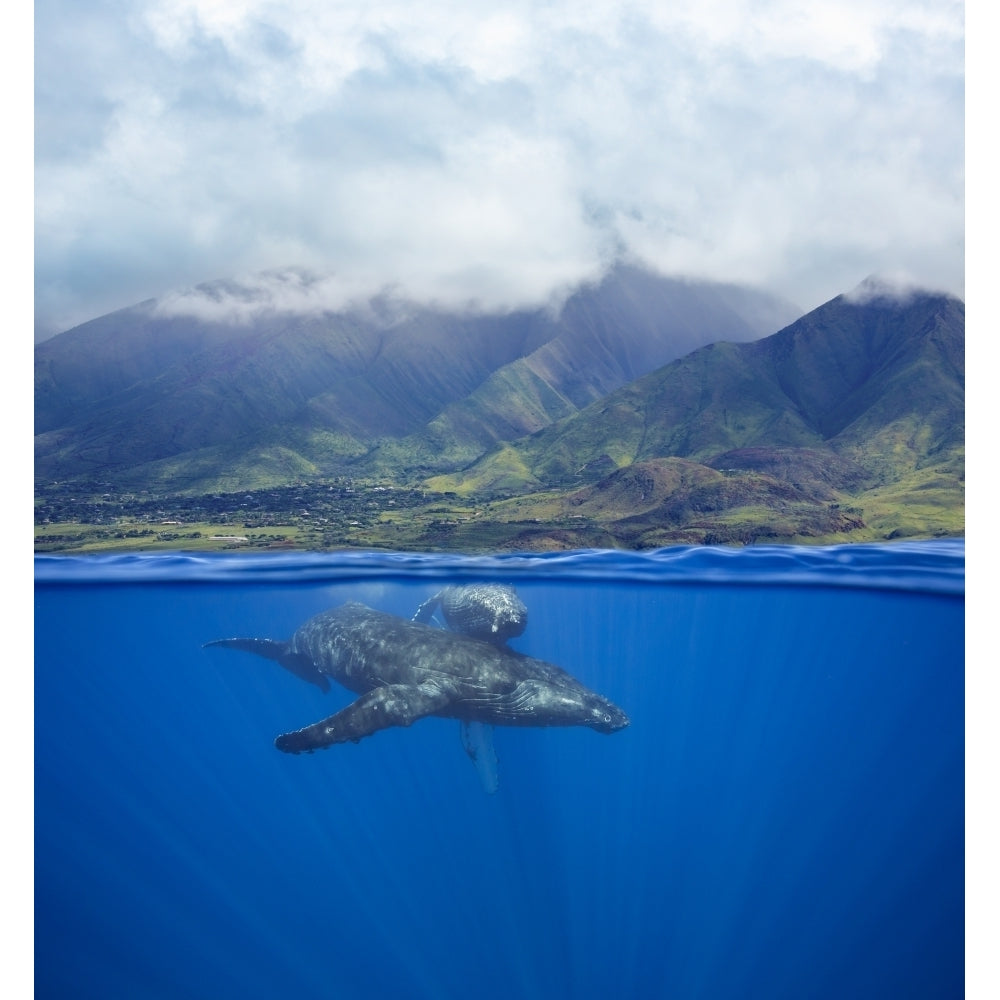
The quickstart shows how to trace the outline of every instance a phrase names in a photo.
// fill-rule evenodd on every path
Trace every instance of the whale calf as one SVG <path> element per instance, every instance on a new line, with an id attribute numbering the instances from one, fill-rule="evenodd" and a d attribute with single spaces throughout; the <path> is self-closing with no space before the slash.
<path id="1" fill-rule="evenodd" d="M 527 609 L 511 585 L 475 583 L 445 587 L 422 604 L 413 617 L 414 621 L 429 622 L 438 606 L 449 628 L 453 631 L 499 645 L 523 634 L 527 624 Z"/>
<path id="2" fill-rule="evenodd" d="M 330 678 L 360 697 L 339 712 L 304 728 L 278 736 L 274 746 L 287 753 L 310 752 L 344 742 L 355 742 L 380 730 L 396 726 L 408 726 L 420 718 L 435 716 L 491 725 L 544 727 L 551 726 L 585 726 L 607 734 L 629 726 L 628 715 L 617 705 L 583 685 L 563 669 L 499 645 L 380 612 L 354 601 L 309 618 L 287 642 L 263 638 L 234 638 L 215 640 L 204 645 L 241 650 L 271 659 L 300 678 L 326 689 Z"/>

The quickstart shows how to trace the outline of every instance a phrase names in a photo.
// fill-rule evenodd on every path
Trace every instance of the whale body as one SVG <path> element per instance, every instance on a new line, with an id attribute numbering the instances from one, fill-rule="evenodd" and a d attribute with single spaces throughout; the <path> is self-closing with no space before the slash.
<path id="1" fill-rule="evenodd" d="M 555 665 L 488 642 L 375 610 L 354 601 L 306 620 L 287 642 L 257 638 L 218 639 L 205 645 L 241 650 L 271 659 L 300 678 L 327 690 L 331 679 L 360 696 L 354 702 L 329 717 L 304 728 L 278 736 L 274 746 L 287 753 L 309 752 L 340 743 L 355 742 L 380 730 L 395 726 L 408 726 L 420 718 L 435 716 L 488 725 L 521 726 L 586 726 L 602 733 L 614 733 L 630 724 L 626 712 Z"/>

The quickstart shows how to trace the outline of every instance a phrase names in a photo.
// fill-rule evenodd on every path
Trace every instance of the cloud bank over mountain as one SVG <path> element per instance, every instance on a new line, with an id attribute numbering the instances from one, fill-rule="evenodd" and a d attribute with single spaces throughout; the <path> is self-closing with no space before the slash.
<path id="1" fill-rule="evenodd" d="M 43 337 L 126 304 L 205 281 L 264 272 L 311 275 L 308 281 L 283 280 L 269 292 L 290 308 L 337 307 L 390 285 L 399 296 L 445 305 L 494 309 L 544 304 L 582 280 L 595 280 L 617 259 L 640 260 L 665 273 L 763 286 L 809 309 L 876 271 L 905 272 L 911 282 L 964 294 L 964 5 L 946 0 L 824 0 L 811 4 L 733 0 L 478 4 L 445 0 L 371 5 L 323 0 L 100 0 L 80 6 L 36 2 L 36 322 Z"/>

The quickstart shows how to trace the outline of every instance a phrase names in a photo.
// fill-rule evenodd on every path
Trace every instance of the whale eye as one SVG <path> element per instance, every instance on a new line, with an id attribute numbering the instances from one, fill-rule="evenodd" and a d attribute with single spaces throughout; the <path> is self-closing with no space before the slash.
<path id="1" fill-rule="evenodd" d="M 605 714 L 603 718 L 606 723 L 610 723 L 611 721 L 611 717 L 609 714 Z"/>

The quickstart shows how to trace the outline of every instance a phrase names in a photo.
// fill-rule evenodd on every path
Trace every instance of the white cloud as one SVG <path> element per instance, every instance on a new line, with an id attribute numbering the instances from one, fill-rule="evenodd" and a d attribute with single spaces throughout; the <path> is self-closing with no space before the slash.
<path id="1" fill-rule="evenodd" d="M 192 316 L 207 322 L 247 323 L 264 313 L 275 314 L 289 312 L 318 314 L 324 312 L 364 306 L 367 290 L 355 288 L 329 275 L 316 275 L 302 269 L 287 269 L 281 271 L 261 272 L 228 280 L 169 292 L 157 300 L 156 307 L 159 314 Z"/>
<path id="2" fill-rule="evenodd" d="M 496 308 L 545 300 L 552 290 L 597 273 L 617 248 L 670 272 L 763 284 L 810 308 L 877 270 L 905 267 L 919 279 L 961 293 L 963 272 L 963 7 L 948 0 L 820 0 L 804 7 L 789 0 L 701 0 L 697 3 L 402 3 L 146 0 L 122 14 L 113 1 L 76 8 L 41 0 L 36 5 L 36 309 L 49 333 L 121 305 L 213 278 L 298 267 L 337 277 L 330 288 L 373 289 L 392 285 L 415 297 Z"/>
<path id="3" fill-rule="evenodd" d="M 864 304 L 881 299 L 889 299 L 898 303 L 905 303 L 921 290 L 921 286 L 905 271 L 896 271 L 870 275 L 852 289 L 845 291 L 844 298 L 848 301 L 857 304 Z"/>

